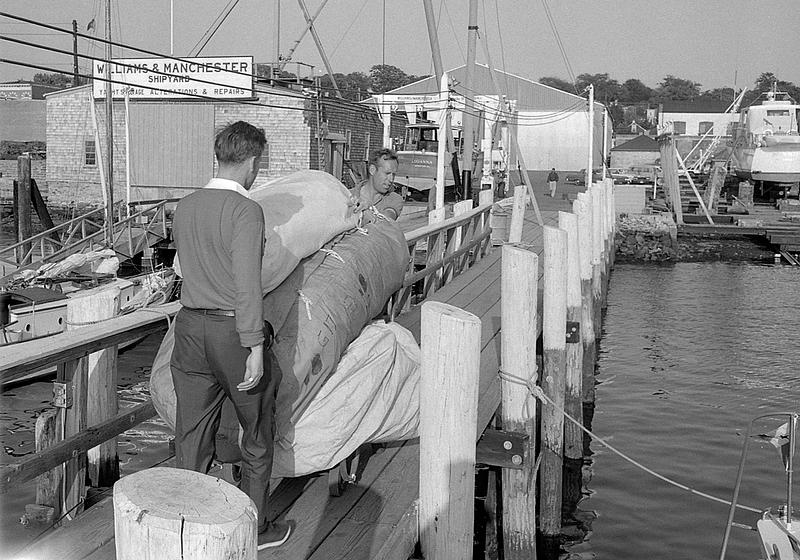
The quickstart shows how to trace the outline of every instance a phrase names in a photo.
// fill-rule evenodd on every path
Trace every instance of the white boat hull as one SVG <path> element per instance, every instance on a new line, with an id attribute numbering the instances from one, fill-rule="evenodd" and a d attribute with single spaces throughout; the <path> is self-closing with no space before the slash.
<path id="1" fill-rule="evenodd" d="M 800 182 L 800 142 L 790 144 L 777 144 L 773 146 L 757 147 L 748 147 L 740 149 L 735 152 L 737 162 L 734 167 L 736 175 L 743 179 L 755 181 L 764 181 L 780 183 L 791 183 Z"/>

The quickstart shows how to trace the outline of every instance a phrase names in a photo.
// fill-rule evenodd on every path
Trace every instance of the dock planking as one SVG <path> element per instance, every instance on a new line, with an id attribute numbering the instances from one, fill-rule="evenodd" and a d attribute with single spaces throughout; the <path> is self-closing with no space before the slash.
<path id="1" fill-rule="evenodd" d="M 417 517 L 419 490 L 419 450 L 418 440 L 373 447 L 375 451 L 363 460 L 357 483 L 347 487 L 340 497 L 329 496 L 327 474 L 280 480 L 273 488 L 270 516 L 294 521 L 296 527 L 292 537 L 283 547 L 259 552 L 258 559 L 356 560 L 364 558 L 394 560 L 405 560 L 411 556 L 418 538 Z M 488 255 L 428 298 L 460 307 L 478 316 L 482 321 L 479 402 L 476 441 L 489 423 L 500 403 L 500 385 L 497 375 L 500 363 L 500 247 L 494 247 Z M 75 520 L 51 532 L 25 550 L 25 554 L 44 557 L 57 550 L 60 558 L 102 560 L 115 560 L 113 506 L 110 496 L 88 509 Z M 530 250 L 542 254 L 542 229 L 532 218 L 526 217 L 522 241 Z M 397 322 L 411 331 L 418 341 L 420 329 L 420 305 L 397 317 Z M 547 225 L 557 225 L 557 211 L 547 211 L 542 214 Z"/>

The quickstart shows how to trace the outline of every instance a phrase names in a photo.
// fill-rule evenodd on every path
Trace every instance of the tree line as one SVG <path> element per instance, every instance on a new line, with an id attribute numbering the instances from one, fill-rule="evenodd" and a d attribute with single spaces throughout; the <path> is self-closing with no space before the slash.
<path id="1" fill-rule="evenodd" d="M 629 79 L 621 83 L 610 77 L 608 73 L 596 74 L 585 73 L 578 75 L 574 84 L 562 79 L 553 77 L 542 77 L 538 82 L 566 92 L 582 94 L 590 84 L 594 86 L 595 99 L 608 107 L 612 120 L 616 126 L 629 126 L 634 121 L 646 128 L 654 124 L 646 120 L 646 108 L 667 101 L 721 101 L 731 105 L 740 92 L 730 88 L 716 88 L 702 91 L 702 84 L 668 74 L 655 88 L 651 88 L 638 79 Z M 746 107 L 758 101 L 762 94 L 776 87 L 777 91 L 786 92 L 796 101 L 800 101 L 800 87 L 791 82 L 780 80 L 773 72 L 764 72 L 759 75 L 753 86 L 748 88 L 742 99 L 740 107 Z M 625 107 L 637 106 L 641 111 L 626 111 Z"/>

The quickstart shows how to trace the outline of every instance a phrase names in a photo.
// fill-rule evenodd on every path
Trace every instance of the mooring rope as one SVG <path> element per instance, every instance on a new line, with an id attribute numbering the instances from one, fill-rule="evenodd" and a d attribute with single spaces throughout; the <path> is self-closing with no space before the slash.
<path id="1" fill-rule="evenodd" d="M 580 422 L 552 401 L 535 382 L 527 380 L 521 377 L 511 374 L 500 369 L 497 376 L 502 380 L 525 386 L 531 395 L 541 401 L 552 406 L 560 413 L 592 438 L 600 443 L 611 451 L 638 468 L 663 481 L 698 496 L 730 506 L 732 502 L 695 489 L 671 479 L 647 467 L 615 448 L 602 438 L 598 436 L 588 429 Z M 762 510 L 736 503 L 737 508 L 761 514 Z"/>

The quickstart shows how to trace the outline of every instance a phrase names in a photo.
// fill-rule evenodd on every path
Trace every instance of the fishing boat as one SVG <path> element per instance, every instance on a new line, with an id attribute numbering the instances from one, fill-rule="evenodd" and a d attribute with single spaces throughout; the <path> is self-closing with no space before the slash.
<path id="1" fill-rule="evenodd" d="M 746 432 L 743 447 L 720 556 L 720 560 L 725 560 L 731 528 L 735 526 L 753 529 L 733 521 L 738 504 L 738 499 L 750 442 L 753 437 L 753 429 L 756 422 L 768 419 L 787 418 L 786 422 L 778 427 L 774 432 L 761 436 L 775 446 L 779 450 L 786 473 L 786 495 L 784 503 L 770 508 L 762 512 L 755 527 L 760 539 L 765 560 L 800 560 L 800 518 L 794 512 L 792 503 L 794 455 L 798 424 L 800 414 L 795 412 L 784 412 L 758 416 L 751 421 Z"/>
<path id="2" fill-rule="evenodd" d="M 740 112 L 740 120 L 734 127 L 734 170 L 736 175 L 742 179 L 782 185 L 800 182 L 800 115 L 800 104 L 790 98 L 788 94 L 774 90 L 761 94 L 765 97 L 760 104 L 753 104 Z"/>

